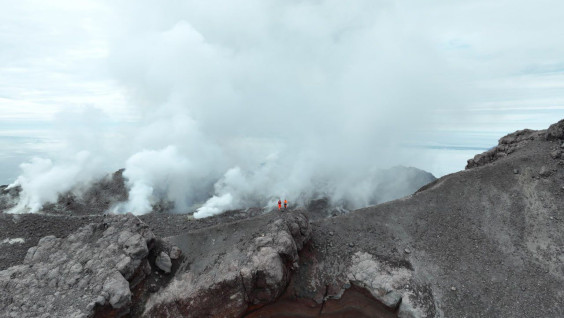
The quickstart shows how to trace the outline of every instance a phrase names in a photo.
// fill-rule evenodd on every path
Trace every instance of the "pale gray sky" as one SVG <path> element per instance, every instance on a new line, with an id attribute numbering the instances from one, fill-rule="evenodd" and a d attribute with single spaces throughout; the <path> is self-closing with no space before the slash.
<path id="1" fill-rule="evenodd" d="M 293 177 L 265 193 L 303 191 L 307 180 L 329 171 L 342 175 L 397 164 L 413 165 L 439 176 L 463 169 L 466 160 L 483 149 L 493 146 L 501 135 L 522 128 L 541 129 L 564 117 L 564 23 L 564 2 L 555 0 L 393 1 L 226 1 L 14 1 L 0 0 L 0 166 L 0 183 L 10 183 L 19 173 L 16 163 L 37 154 L 52 161 L 23 173 L 28 176 L 73 168 L 65 176 L 76 179 L 79 170 L 85 180 L 108 170 L 129 166 L 131 185 L 141 193 L 163 192 L 176 201 L 185 194 L 171 192 L 155 174 L 178 174 L 178 185 L 194 189 L 200 182 L 213 184 L 234 167 L 252 171 L 254 167 L 271 161 Z M 182 163 L 171 171 L 151 170 L 146 165 L 157 157 L 164 164 L 170 161 Z M 266 170 L 260 182 L 276 180 L 280 175 Z M 231 186 L 216 185 L 218 197 Z M 64 181 L 60 192 L 72 184 Z M 40 190 L 42 183 L 28 186 Z"/>

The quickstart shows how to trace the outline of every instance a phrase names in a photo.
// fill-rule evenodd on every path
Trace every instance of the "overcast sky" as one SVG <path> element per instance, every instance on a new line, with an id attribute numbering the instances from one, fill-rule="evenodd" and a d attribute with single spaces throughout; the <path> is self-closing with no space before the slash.
<path id="1" fill-rule="evenodd" d="M 338 171 L 337 175 L 350 173 L 352 165 L 359 171 L 402 163 L 425 169 L 439 176 L 463 169 L 466 159 L 495 144 L 502 135 L 521 128 L 543 129 L 564 116 L 564 2 L 556 0 L 437 1 L 226 1 L 0 1 L 0 136 L 2 173 L 0 183 L 9 183 L 20 173 L 16 166 L 36 154 L 52 161 L 31 171 L 52 172 L 55 166 L 75 165 L 68 178 L 90 166 L 89 176 L 127 165 L 138 191 L 154 193 L 161 181 L 152 174 L 177 173 L 185 178 L 217 180 L 236 167 L 245 171 L 271 161 L 296 175 L 295 180 L 281 187 L 282 192 L 303 183 L 305 170 Z M 158 160 L 180 163 L 171 171 L 155 171 L 146 176 L 147 162 Z M 266 171 L 264 179 L 271 181 L 278 176 Z M 216 184 L 216 194 L 227 191 Z M 168 194 L 175 199 L 184 194 Z"/>

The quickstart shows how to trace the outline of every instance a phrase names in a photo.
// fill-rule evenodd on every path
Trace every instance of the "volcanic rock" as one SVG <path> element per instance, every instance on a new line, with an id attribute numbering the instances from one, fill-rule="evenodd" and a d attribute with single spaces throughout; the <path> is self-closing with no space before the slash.
<path id="1" fill-rule="evenodd" d="M 553 140 L 564 139 L 564 119 L 556 123 L 551 125 L 546 132 L 546 139 L 549 140 Z"/>
<path id="2" fill-rule="evenodd" d="M 339 313 L 345 316 L 364 317 L 387 317 L 386 311 L 396 317 L 564 317 L 564 307 L 560 306 L 564 280 L 564 266 L 561 260 L 564 255 L 564 223 L 554 220 L 564 217 L 561 207 L 564 203 L 560 183 L 564 178 L 564 168 L 549 156 L 553 145 L 541 138 L 547 131 L 522 130 L 504 137 L 496 148 L 477 157 L 466 171 L 448 175 L 424 187 L 414 195 L 398 200 L 354 211 L 342 216 L 314 221 L 310 243 L 301 251 L 298 267 L 285 294 L 280 300 L 250 313 L 249 317 L 266 317 L 275 312 L 280 316 L 317 317 L 329 312 L 327 307 L 339 304 Z M 351 286 L 367 290 L 374 301 L 384 304 L 388 311 L 368 310 L 357 291 L 352 299 L 348 296 Z M 355 250 L 348 249 L 348 242 L 339 241 L 326 243 L 332 231 L 336 237 L 355 238 Z M 405 253 L 399 246 L 409 246 L 418 253 Z M 542 170 L 544 178 L 534 178 Z M 519 174 L 511 173 L 519 166 Z"/>
<path id="3" fill-rule="evenodd" d="M 156 259 L 155 263 L 157 267 L 166 273 L 170 273 L 171 271 L 172 264 L 171 259 L 168 254 L 164 253 L 166 252 L 161 252 L 157 258 Z"/>
<path id="4" fill-rule="evenodd" d="M 536 131 L 528 129 L 523 130 L 519 130 L 501 138 L 497 146 L 483 153 L 475 155 L 473 159 L 469 159 L 467 163 L 466 169 L 481 166 L 493 162 L 510 154 L 519 148 L 525 146 L 531 141 L 545 135 L 545 131 Z"/>
<path id="5" fill-rule="evenodd" d="M 0 211 L 7 210 L 14 207 L 18 203 L 19 195 L 21 191 L 21 187 L 17 186 L 13 187 L 8 187 L 7 185 L 3 185 L 1 186 L 0 187 Z"/>
<path id="6" fill-rule="evenodd" d="M 170 254 L 170 258 L 174 260 L 178 259 L 179 258 L 181 254 L 181 250 L 177 246 L 173 246 L 171 249 Z"/>
<path id="7" fill-rule="evenodd" d="M 307 218 L 301 213 L 290 212 L 281 214 L 271 214 L 257 218 L 214 227 L 200 231 L 196 231 L 166 239 L 190 253 L 186 255 L 181 268 L 167 287 L 152 295 L 147 301 L 144 317 L 239 317 L 251 306 L 260 306 L 271 302 L 281 295 L 290 280 L 292 267 L 299 259 L 298 252 L 309 238 L 311 231 Z"/>
<path id="8" fill-rule="evenodd" d="M 142 267 L 147 264 L 146 256 L 147 246 L 154 238 L 152 232 L 133 215 L 126 215 L 107 218 L 103 223 L 86 225 L 64 239 L 53 236 L 47 236 L 41 239 L 37 246 L 29 249 L 22 265 L 14 266 L 0 272 L 0 317 L 92 317 L 97 307 L 109 307 L 118 316 L 129 311 L 128 305 L 131 301 L 130 282 L 147 274 Z"/>
<path id="9" fill-rule="evenodd" d="M 550 176 L 553 172 L 546 166 L 542 166 L 540 170 L 539 175 L 544 178 L 546 178 Z"/>

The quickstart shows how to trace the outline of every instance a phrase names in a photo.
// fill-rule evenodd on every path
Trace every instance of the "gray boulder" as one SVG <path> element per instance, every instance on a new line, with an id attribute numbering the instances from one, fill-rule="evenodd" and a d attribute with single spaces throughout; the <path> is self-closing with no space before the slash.
<path id="1" fill-rule="evenodd" d="M 177 246 L 173 246 L 171 249 L 170 254 L 170 258 L 174 260 L 178 259 L 180 256 L 182 252 Z"/>
<path id="2" fill-rule="evenodd" d="M 561 158 L 562 154 L 562 150 L 558 149 L 556 150 L 555 150 L 551 152 L 551 156 L 553 159 L 557 159 Z"/>
<path id="3" fill-rule="evenodd" d="M 171 271 L 172 264 L 171 259 L 168 254 L 166 254 L 163 250 L 157 257 L 155 261 L 155 265 L 160 269 L 166 273 L 170 273 Z"/>
<path id="4" fill-rule="evenodd" d="M 148 244 L 154 239 L 152 232 L 132 214 L 107 218 L 103 223 L 84 226 L 64 239 L 48 236 L 41 239 L 37 246 L 29 249 L 23 265 L 14 266 L 0 272 L 0 317 L 93 317 L 96 308 L 107 308 L 118 316 L 128 312 L 128 305 L 131 301 L 130 281 L 140 281 L 146 273 Z"/>
<path id="5" fill-rule="evenodd" d="M 546 178 L 552 175 L 553 171 L 546 166 L 542 166 L 540 170 L 539 175 L 544 178 Z"/>

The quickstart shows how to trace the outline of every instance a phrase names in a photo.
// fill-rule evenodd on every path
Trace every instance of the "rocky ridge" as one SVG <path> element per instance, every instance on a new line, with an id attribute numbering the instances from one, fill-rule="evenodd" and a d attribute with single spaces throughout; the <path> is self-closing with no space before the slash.
<path id="1" fill-rule="evenodd" d="M 251 306 L 257 306 L 275 301 L 284 291 L 290 279 L 292 270 L 298 265 L 298 252 L 310 237 L 311 229 L 307 218 L 302 213 L 289 213 L 280 215 L 274 215 L 245 222 L 238 222 L 166 239 L 190 252 L 184 259 L 170 284 L 149 298 L 146 305 L 144 316 L 151 317 L 239 317 Z M 207 251 L 212 245 L 213 251 Z"/>

